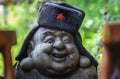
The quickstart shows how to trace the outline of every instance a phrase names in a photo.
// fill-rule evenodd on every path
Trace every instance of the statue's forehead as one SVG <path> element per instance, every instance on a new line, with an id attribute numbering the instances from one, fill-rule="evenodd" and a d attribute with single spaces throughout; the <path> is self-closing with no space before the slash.
<path id="1" fill-rule="evenodd" d="M 33 37 L 32 40 L 36 41 L 43 40 L 43 39 L 45 36 L 54 35 L 56 37 L 60 37 L 67 36 L 71 37 L 71 40 L 73 38 L 71 34 L 67 32 L 59 30 L 48 28 L 44 27 L 40 27 L 36 32 Z"/>
<path id="2" fill-rule="evenodd" d="M 67 34 L 72 35 L 70 33 L 60 30 L 49 28 L 44 27 L 40 27 L 37 31 L 36 34 L 44 34 L 48 32 L 50 32 L 54 34 L 60 33 L 63 34 Z"/>
<path id="3" fill-rule="evenodd" d="M 36 33 L 44 33 L 48 31 L 53 32 L 58 31 L 55 29 L 48 28 L 44 27 L 40 27 L 37 31 Z"/>

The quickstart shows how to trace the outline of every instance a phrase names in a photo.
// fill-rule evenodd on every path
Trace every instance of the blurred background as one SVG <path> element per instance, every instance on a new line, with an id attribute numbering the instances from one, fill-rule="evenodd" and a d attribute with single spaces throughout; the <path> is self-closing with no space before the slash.
<path id="1" fill-rule="evenodd" d="M 116 22 L 120 21 L 120 0 L 0 0 L 0 30 L 14 30 L 16 31 L 17 39 L 17 45 L 13 46 L 11 52 L 12 52 L 12 56 L 13 64 L 15 64 L 16 63 L 15 58 L 19 52 L 19 51 L 21 48 L 21 46 L 26 36 L 32 27 L 36 24 L 37 24 L 38 15 L 39 11 L 38 12 L 40 5 L 41 7 L 42 2 L 47 1 L 62 1 L 69 4 L 73 6 L 75 6 L 83 10 L 86 14 L 83 22 L 79 31 L 81 34 L 82 38 L 82 42 L 85 47 L 95 58 L 99 63 L 100 64 L 101 59 L 101 55 L 100 50 L 102 43 L 101 44 L 102 30 L 102 24 L 105 23 L 105 19 L 103 19 L 107 16 L 105 16 L 106 13 L 108 18 L 109 15 L 109 22 Z M 3 58 L 0 52 L 0 76 L 4 76 L 4 67 Z M 99 70 L 99 65 L 98 68 Z"/>

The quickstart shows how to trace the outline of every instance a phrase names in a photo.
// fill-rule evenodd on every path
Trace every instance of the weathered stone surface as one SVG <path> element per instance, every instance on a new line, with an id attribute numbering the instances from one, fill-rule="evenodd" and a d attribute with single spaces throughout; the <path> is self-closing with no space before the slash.
<path id="1" fill-rule="evenodd" d="M 28 57 L 24 58 L 20 63 L 20 64 L 16 70 L 16 79 L 97 79 L 97 71 L 95 67 L 91 64 L 91 60 L 88 57 L 80 55 L 80 53 L 77 48 L 74 42 L 73 36 L 71 34 L 64 31 L 63 31 L 52 29 L 41 27 L 40 27 L 34 35 L 32 39 L 30 41 L 27 54 L 28 54 Z"/>

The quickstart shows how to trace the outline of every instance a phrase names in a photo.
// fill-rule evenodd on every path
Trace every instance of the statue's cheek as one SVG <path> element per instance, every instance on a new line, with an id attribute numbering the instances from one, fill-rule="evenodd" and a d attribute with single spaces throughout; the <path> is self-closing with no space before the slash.
<path id="1" fill-rule="evenodd" d="M 52 49 L 52 44 L 44 43 L 40 43 L 42 44 L 37 44 L 39 45 L 35 46 L 35 48 L 32 52 L 31 54 L 33 61 L 35 65 L 40 66 L 48 65 L 51 61 L 50 54 L 49 54 Z M 47 65 L 47 63 L 48 63 L 48 64 Z"/>
<path id="2" fill-rule="evenodd" d="M 66 47 L 67 52 L 71 53 L 74 52 L 74 48 L 72 44 L 67 44 L 65 45 Z"/>
<path id="3" fill-rule="evenodd" d="M 33 63 L 32 59 L 29 57 L 25 58 L 20 62 L 20 67 L 21 67 L 23 71 L 28 72 L 32 70 L 34 66 Z"/>
<path id="4" fill-rule="evenodd" d="M 34 50 L 32 53 L 32 57 L 33 63 L 36 69 L 37 68 L 38 70 L 45 69 L 48 67 L 51 62 L 49 54 L 43 52 L 45 51 L 42 49 L 37 49 L 38 50 Z"/>
<path id="5" fill-rule="evenodd" d="M 89 58 L 84 56 L 81 56 L 80 59 L 80 67 L 82 68 L 86 68 L 91 66 L 91 62 Z"/>
<path id="6" fill-rule="evenodd" d="M 79 53 L 77 47 L 73 44 L 68 44 L 67 46 L 66 44 L 66 49 L 69 54 L 77 54 L 78 56 Z"/>
<path id="7" fill-rule="evenodd" d="M 68 51 L 67 64 L 69 66 L 74 66 L 79 63 L 79 59 L 80 57 L 77 47 L 74 45 L 70 45 L 66 46 L 67 51 Z"/>
<path id="8" fill-rule="evenodd" d="M 47 53 L 51 51 L 52 49 L 52 44 L 46 43 L 42 43 L 37 45 L 36 45 L 34 49 L 33 50 L 32 55 L 33 53 L 33 52 L 37 54 L 37 55 L 43 53 Z"/>

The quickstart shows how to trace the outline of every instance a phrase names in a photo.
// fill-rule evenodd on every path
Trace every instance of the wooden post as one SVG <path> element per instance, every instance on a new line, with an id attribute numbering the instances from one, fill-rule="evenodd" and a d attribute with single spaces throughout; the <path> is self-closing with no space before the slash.
<path id="1" fill-rule="evenodd" d="M 15 31 L 0 31 L 0 51 L 2 52 L 4 60 L 5 70 L 4 68 L 5 72 L 5 76 L 4 79 L 16 79 L 14 77 L 14 73 L 12 65 L 11 51 L 12 44 L 13 45 L 14 45 L 18 42 L 16 42 L 16 38 Z"/>
<path id="2" fill-rule="evenodd" d="M 120 23 L 110 23 L 106 24 L 103 28 L 104 28 L 103 32 L 104 30 L 103 37 L 103 41 L 102 39 L 103 44 L 102 51 L 102 61 L 101 66 L 100 79 L 120 79 Z"/>

